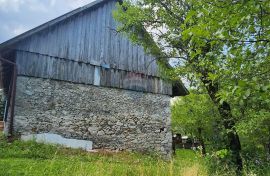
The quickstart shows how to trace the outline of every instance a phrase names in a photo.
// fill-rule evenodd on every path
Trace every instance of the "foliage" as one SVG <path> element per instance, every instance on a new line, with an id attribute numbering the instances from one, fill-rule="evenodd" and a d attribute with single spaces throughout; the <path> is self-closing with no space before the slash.
<path id="1" fill-rule="evenodd" d="M 200 134 L 204 138 L 205 142 L 210 143 L 214 146 L 222 146 L 218 143 L 221 143 L 221 138 L 220 134 L 223 129 L 217 122 L 221 119 L 219 115 L 216 106 L 212 102 L 207 94 L 197 94 L 199 93 L 191 90 L 191 93 L 184 97 L 179 97 L 174 103 L 172 107 L 172 127 L 174 132 L 177 133 L 190 135 L 195 137 L 200 138 Z M 199 133 L 201 129 L 201 134 Z"/>
<path id="2" fill-rule="evenodd" d="M 266 139 L 270 132 L 270 128 L 269 124 L 270 118 L 269 114 L 270 96 L 269 92 L 270 88 L 270 34 L 270 1 L 264 0 L 259 1 L 237 0 L 219 1 L 221 0 L 204 0 L 200 1 L 190 0 L 139 0 L 134 2 L 128 1 L 123 3 L 114 14 L 115 18 L 120 22 L 119 31 L 123 32 L 136 43 L 141 44 L 150 53 L 157 57 L 162 73 L 175 80 L 180 76 L 184 76 L 191 80 L 192 84 L 198 87 L 204 86 L 204 89 L 208 94 L 213 102 L 218 108 L 221 118 L 220 122 L 226 129 L 228 140 L 228 147 L 232 150 L 240 170 L 241 168 L 241 162 L 239 153 L 241 149 L 238 133 L 242 135 L 247 134 L 250 138 L 255 135 L 257 142 L 264 143 L 270 143 L 270 139 Z M 171 60 L 173 57 L 174 63 L 172 68 L 168 69 L 167 65 Z M 258 133 L 266 137 L 262 142 Z"/>

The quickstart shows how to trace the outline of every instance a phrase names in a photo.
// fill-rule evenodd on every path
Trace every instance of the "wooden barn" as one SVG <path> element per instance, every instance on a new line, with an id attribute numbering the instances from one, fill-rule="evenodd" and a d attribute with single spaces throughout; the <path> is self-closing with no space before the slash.
<path id="1" fill-rule="evenodd" d="M 141 46 L 132 44 L 125 36 L 115 33 L 117 23 L 113 19 L 112 12 L 116 5 L 117 0 L 98 0 L 83 7 L 77 9 L 35 28 L 1 44 L 0 47 L 1 85 L 4 90 L 6 99 L 4 119 L 6 133 L 23 135 L 45 133 L 57 134 L 69 139 L 88 140 L 93 141 L 93 148 L 146 151 L 155 151 L 167 155 L 171 153 L 172 138 L 170 128 L 170 97 L 188 94 L 185 88 L 180 82 L 174 86 L 171 82 L 161 79 L 157 64 L 152 56 L 146 54 Z"/>

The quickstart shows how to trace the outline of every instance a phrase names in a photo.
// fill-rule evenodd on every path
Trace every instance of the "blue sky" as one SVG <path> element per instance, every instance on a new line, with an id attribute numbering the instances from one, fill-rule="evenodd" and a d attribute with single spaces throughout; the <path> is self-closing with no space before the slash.
<path id="1" fill-rule="evenodd" d="M 66 13 L 72 10 L 87 4 L 95 0 L 0 0 L 0 43 L 1 43 L 20 34 L 37 26 L 57 17 Z"/>

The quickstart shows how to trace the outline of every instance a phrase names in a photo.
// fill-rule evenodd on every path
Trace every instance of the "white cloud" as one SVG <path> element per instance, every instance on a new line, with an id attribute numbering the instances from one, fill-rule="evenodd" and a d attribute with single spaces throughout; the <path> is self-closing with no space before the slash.
<path id="1" fill-rule="evenodd" d="M 69 5 L 70 8 L 74 9 L 85 5 L 93 1 L 94 0 L 66 0 L 68 5 Z"/>
<path id="2" fill-rule="evenodd" d="M 54 6 L 56 4 L 56 0 L 50 0 L 50 6 Z"/>
<path id="3" fill-rule="evenodd" d="M 0 0 L 0 10 L 4 12 L 18 12 L 20 9 L 21 5 L 22 5 L 26 2 L 23 0 Z"/>
<path id="4" fill-rule="evenodd" d="M 72 10 L 85 5 L 95 0 L 0 0 L 0 43 L 35 27 L 64 14 Z"/>
<path id="5" fill-rule="evenodd" d="M 44 13 L 45 11 L 45 13 L 49 11 L 48 4 L 47 6 L 46 1 L 41 2 L 40 0 L 27 0 L 28 2 L 26 3 L 30 5 L 28 6 L 29 10 L 36 12 L 40 12 L 38 13 L 42 12 Z"/>
<path id="6" fill-rule="evenodd" d="M 14 33 L 12 34 L 16 35 L 14 36 L 19 35 L 25 32 L 26 30 L 27 32 L 27 27 L 22 25 L 18 25 L 20 26 L 15 27 L 12 32 Z"/>

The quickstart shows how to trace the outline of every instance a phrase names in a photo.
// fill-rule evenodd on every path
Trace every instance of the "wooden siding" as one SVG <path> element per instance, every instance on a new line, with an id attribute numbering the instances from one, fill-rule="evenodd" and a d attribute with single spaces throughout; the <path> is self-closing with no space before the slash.
<path id="1" fill-rule="evenodd" d="M 115 7 L 115 1 L 109 1 L 102 4 L 97 8 L 81 12 L 55 25 L 51 26 L 40 32 L 32 35 L 29 37 L 21 41 L 16 47 L 17 49 L 27 51 L 43 54 L 55 57 L 64 58 L 75 61 L 99 65 L 104 64 L 110 67 L 133 72 L 145 74 L 151 76 L 158 76 L 158 72 L 156 62 L 151 62 L 154 58 L 145 54 L 142 47 L 133 44 L 124 36 L 119 33 L 117 35 L 115 31 L 116 27 L 116 23 L 112 16 L 112 11 Z"/>
<path id="2" fill-rule="evenodd" d="M 110 87 L 155 93 L 161 94 L 172 95 L 172 85 L 160 78 L 157 64 L 154 58 L 146 54 L 141 46 L 135 45 L 126 37 L 115 31 L 117 25 L 112 16 L 112 11 L 115 7 L 115 1 L 105 1 L 93 8 L 82 11 L 39 31 L 17 42 L 15 46 L 16 54 L 16 61 L 18 65 L 19 75 L 23 75 L 44 78 L 48 78 L 92 85 Z"/>
<path id="3" fill-rule="evenodd" d="M 164 81 L 158 77 L 137 73 L 115 68 L 107 68 L 100 66 L 92 64 L 76 61 L 70 60 L 63 58 L 52 57 L 47 55 L 42 55 L 37 53 L 33 53 L 22 51 L 17 51 L 16 57 L 18 68 L 18 74 L 22 75 L 60 80 L 78 83 L 88 84 L 100 86 L 117 88 L 133 90 L 138 91 L 148 92 L 161 94 L 172 95 L 172 87 L 170 83 Z"/>

